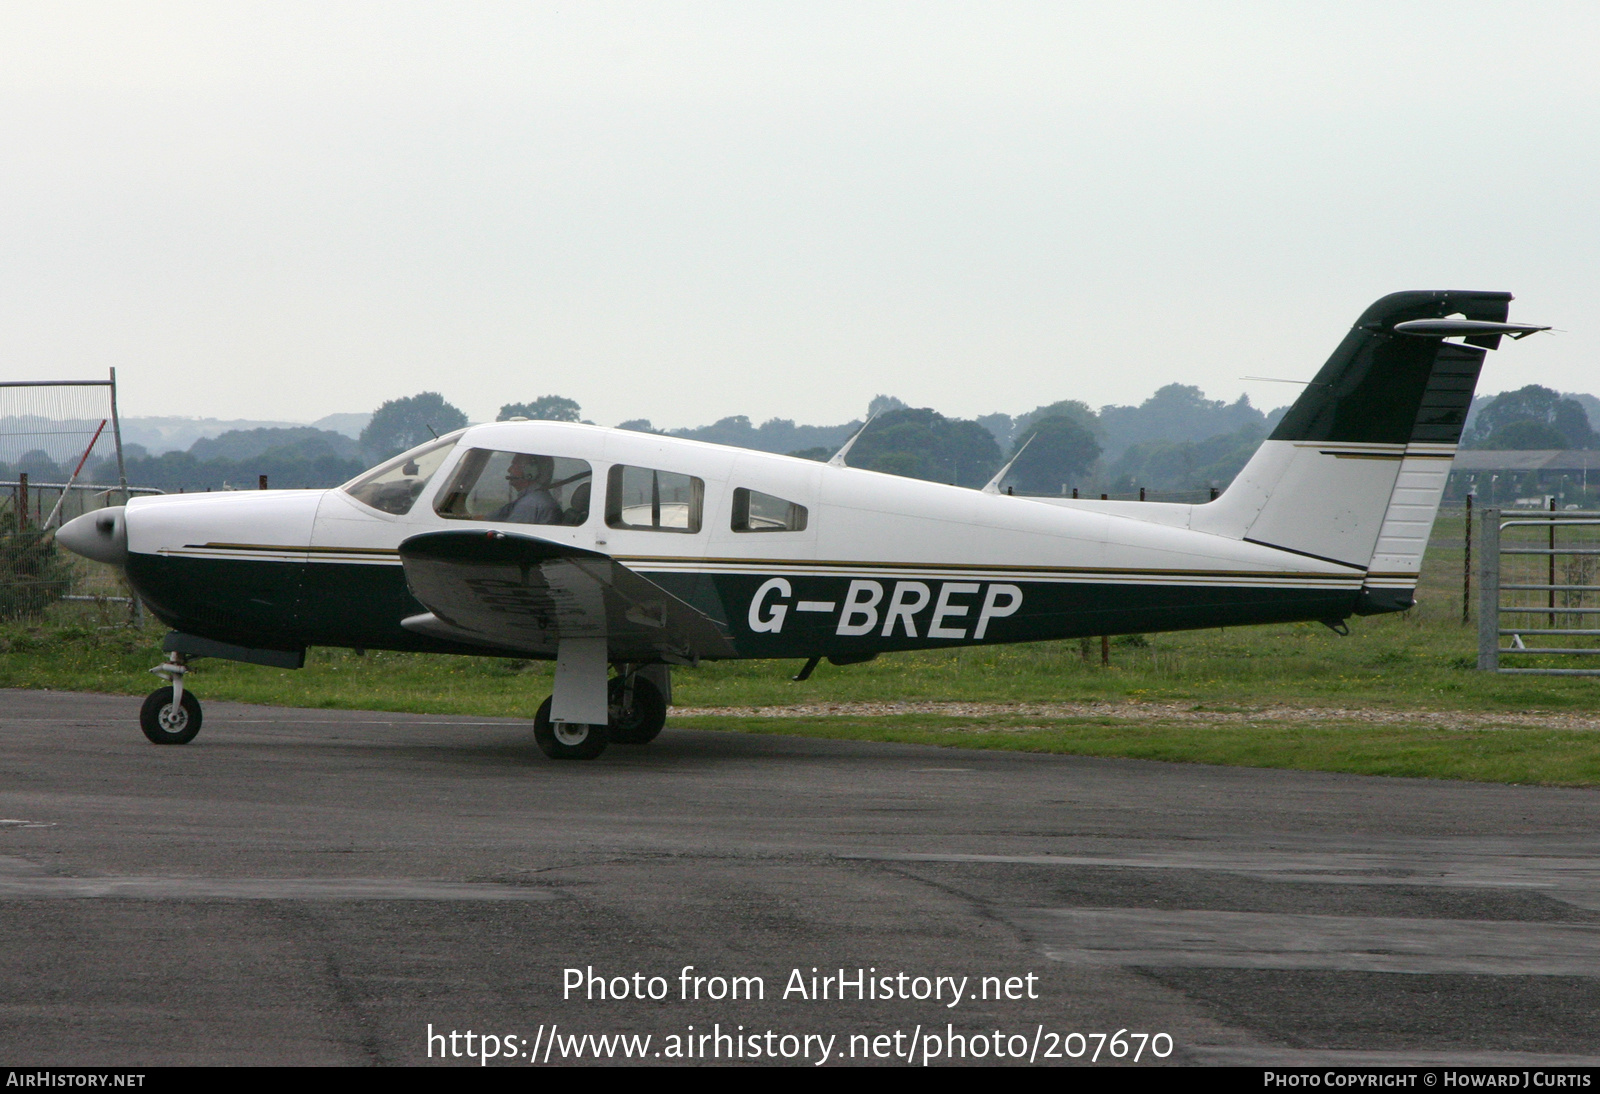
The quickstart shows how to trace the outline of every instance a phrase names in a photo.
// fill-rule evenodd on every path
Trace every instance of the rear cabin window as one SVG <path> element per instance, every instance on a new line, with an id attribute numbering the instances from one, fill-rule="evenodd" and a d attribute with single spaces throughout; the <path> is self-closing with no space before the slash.
<path id="1" fill-rule="evenodd" d="M 804 506 L 767 494 L 743 488 L 736 488 L 733 493 L 732 530 L 736 532 L 770 532 L 803 531 L 807 524 L 807 510 Z"/>
<path id="2" fill-rule="evenodd" d="M 697 534 L 701 528 L 704 487 L 703 479 L 682 474 L 626 465 L 614 465 L 609 472 L 605 517 L 607 525 L 614 528 Z"/>
<path id="3" fill-rule="evenodd" d="M 434 508 L 442 518 L 547 525 L 581 525 L 588 519 L 592 486 L 592 468 L 584 460 L 538 454 L 479 449 L 467 450 L 450 482 L 439 492 Z"/>
<path id="4" fill-rule="evenodd" d="M 381 511 L 395 515 L 406 514 L 454 447 L 457 437 L 448 438 L 407 451 L 341 487 L 348 494 L 364 504 Z"/>

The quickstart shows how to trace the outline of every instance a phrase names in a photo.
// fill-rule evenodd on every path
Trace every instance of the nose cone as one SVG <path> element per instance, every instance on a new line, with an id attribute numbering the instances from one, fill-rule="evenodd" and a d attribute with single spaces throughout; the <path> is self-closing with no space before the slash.
<path id="1" fill-rule="evenodd" d="M 124 506 L 105 508 L 84 514 L 68 522 L 59 528 L 56 535 L 56 542 L 75 553 L 92 560 L 120 566 L 125 563 L 128 553 Z"/>

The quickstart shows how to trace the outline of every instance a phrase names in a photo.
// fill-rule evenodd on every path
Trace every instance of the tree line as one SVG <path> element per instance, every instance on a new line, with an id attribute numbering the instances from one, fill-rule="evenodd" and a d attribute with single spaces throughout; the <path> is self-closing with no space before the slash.
<path id="1" fill-rule="evenodd" d="M 1197 386 L 1165 385 L 1138 405 L 1090 407 L 1079 400 L 1060 400 L 1014 416 L 998 413 L 963 419 L 880 394 L 861 417 L 839 425 L 807 425 L 776 417 L 757 425 L 741 414 L 705 426 L 658 430 L 646 418 L 624 421 L 621 428 L 826 460 L 859 431 L 846 461 L 852 466 L 971 487 L 984 485 L 1005 463 L 1012 462 L 1003 484 L 1018 493 L 1057 494 L 1076 488 L 1087 495 L 1225 489 L 1285 410 L 1262 412 L 1242 396 L 1234 402 L 1207 399 Z M 264 473 L 273 487 L 327 487 L 350 479 L 384 459 L 468 424 L 467 415 L 434 391 L 386 401 L 376 409 L 359 438 L 312 427 L 236 430 L 196 441 L 188 450 L 153 455 L 133 444 L 124 448 L 129 484 L 167 490 L 250 489 Z M 1537 384 L 1477 400 L 1462 443 L 1482 448 L 1593 448 L 1600 445 L 1584 404 L 1591 396 L 1566 396 Z M 548 395 L 502 406 L 496 420 L 583 421 L 579 402 L 564 396 Z M 32 451 L 10 466 L 0 462 L 0 480 L 26 472 L 35 481 L 62 482 L 71 471 Z M 114 457 L 103 457 L 85 470 L 84 481 L 107 484 L 117 481 Z"/>

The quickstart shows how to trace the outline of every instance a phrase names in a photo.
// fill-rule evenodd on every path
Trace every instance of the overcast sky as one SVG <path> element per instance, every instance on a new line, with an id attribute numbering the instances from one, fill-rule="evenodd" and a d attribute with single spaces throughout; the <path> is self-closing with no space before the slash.
<path id="1" fill-rule="evenodd" d="M 1309 377 L 1368 302 L 1398 288 L 1511 289 L 1514 317 L 1565 328 L 1491 354 L 1481 391 L 1539 383 L 1598 392 L 1600 6 L 1589 3 L 864 3 L 335 3 L 0 3 L 0 379 L 79 378 L 118 368 L 124 413 L 308 420 L 433 388 L 480 420 L 506 402 L 562 393 L 603 425 L 638 416 L 679 427 L 738 413 L 832 424 L 859 414 L 879 391 L 963 417 L 1075 397 L 1094 404 L 1137 402 L 1172 380 L 1270 408 L 1300 389 L 1241 376 Z"/>

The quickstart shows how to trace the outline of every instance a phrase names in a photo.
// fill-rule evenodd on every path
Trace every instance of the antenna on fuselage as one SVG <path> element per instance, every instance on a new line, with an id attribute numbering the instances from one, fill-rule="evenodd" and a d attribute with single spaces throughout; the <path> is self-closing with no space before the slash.
<path id="1" fill-rule="evenodd" d="M 998 495 L 1000 484 L 1026 449 L 1038 435 L 1037 431 L 1028 437 L 1017 451 L 995 475 L 981 490 L 981 492 Z"/>
<path id="2" fill-rule="evenodd" d="M 828 461 L 828 466 L 841 467 L 849 466 L 845 463 L 845 458 L 860 437 L 877 417 L 878 413 L 874 412 L 863 424 Z"/>

